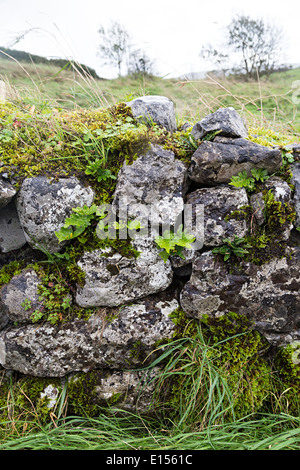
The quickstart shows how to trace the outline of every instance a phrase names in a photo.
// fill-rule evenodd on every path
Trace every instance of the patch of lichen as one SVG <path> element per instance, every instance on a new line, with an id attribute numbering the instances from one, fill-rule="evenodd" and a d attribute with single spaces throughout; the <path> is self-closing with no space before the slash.
<path id="1" fill-rule="evenodd" d="M 255 217 L 255 211 L 251 205 L 244 206 L 238 210 L 232 212 L 226 217 L 225 221 L 229 221 L 233 219 L 238 220 L 245 220 L 248 228 L 248 233 L 244 238 L 244 243 L 248 245 L 247 251 L 242 258 L 231 256 L 228 263 L 237 266 L 241 260 L 259 265 L 263 264 L 270 261 L 275 258 L 281 258 L 287 255 L 287 251 L 288 241 L 285 235 L 286 231 L 289 230 L 295 221 L 296 217 L 295 209 L 291 203 L 278 201 L 275 198 L 271 190 L 267 191 L 263 189 L 263 209 L 264 223 L 261 225 L 257 224 Z"/>

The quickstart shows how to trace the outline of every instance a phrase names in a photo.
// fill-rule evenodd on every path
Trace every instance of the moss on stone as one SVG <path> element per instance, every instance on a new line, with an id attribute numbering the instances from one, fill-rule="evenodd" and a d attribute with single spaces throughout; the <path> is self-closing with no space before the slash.
<path id="1" fill-rule="evenodd" d="M 206 325 L 211 343 L 211 356 L 215 367 L 223 373 L 233 394 L 234 404 L 234 411 L 237 416 L 242 416 L 248 413 L 257 411 L 261 408 L 271 389 L 272 385 L 272 370 L 266 358 L 266 354 L 270 345 L 259 332 L 253 329 L 250 321 L 244 316 L 231 312 L 218 318 L 203 317 L 201 321 Z"/>
<path id="2" fill-rule="evenodd" d="M 295 341 L 286 346 L 279 348 L 274 359 L 275 368 L 278 374 L 279 378 L 277 385 L 277 395 L 280 395 L 281 408 L 283 412 L 287 412 L 295 416 L 299 416 L 300 410 L 300 393 L 299 395 L 300 387 L 300 341 Z"/>

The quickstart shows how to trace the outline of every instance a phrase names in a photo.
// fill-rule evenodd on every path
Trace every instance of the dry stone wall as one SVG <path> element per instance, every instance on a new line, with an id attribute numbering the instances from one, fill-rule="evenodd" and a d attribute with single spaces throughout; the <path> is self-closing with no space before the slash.
<path id="1" fill-rule="evenodd" d="M 160 250 L 152 236 L 137 236 L 131 243 L 139 256 L 127 257 L 107 248 L 85 251 L 76 264 L 84 274 L 84 282 L 64 296 L 65 304 L 88 310 L 90 316 L 55 324 L 43 321 L 33 323 L 31 313 L 44 310 L 39 288 L 42 284 L 38 272 L 31 267 L 25 267 L 2 287 L 0 294 L 0 364 L 3 369 L 35 377 L 64 378 L 68 376 L 76 382 L 77 374 L 98 371 L 97 394 L 100 404 L 117 395 L 119 406 L 132 410 L 137 403 L 137 391 L 142 375 L 140 370 L 153 356 L 158 344 L 173 339 L 175 327 L 170 315 L 180 307 L 189 317 L 201 321 L 202 316 L 218 318 L 232 311 L 248 318 L 273 347 L 284 346 L 300 339 L 300 257 L 297 227 L 300 223 L 300 163 L 295 162 L 292 168 L 292 180 L 288 183 L 277 175 L 283 162 L 279 148 L 268 148 L 249 141 L 245 123 L 234 109 L 226 108 L 209 115 L 194 125 L 191 133 L 199 144 L 189 164 L 177 159 L 173 152 L 153 144 L 147 153 L 139 155 L 133 164 L 125 163 L 119 173 L 112 207 L 117 214 L 120 201 L 125 201 L 128 215 L 144 220 L 146 208 L 150 205 L 154 209 L 152 222 L 156 224 L 167 222 L 173 226 L 187 204 L 204 207 L 202 244 L 195 249 L 183 249 L 184 257 L 171 256 L 165 261 L 160 256 Z M 22 259 L 22 250 L 29 250 L 35 260 L 39 252 L 62 255 L 67 242 L 59 243 L 56 234 L 75 207 L 91 207 L 95 198 L 94 191 L 75 177 L 53 179 L 45 175 L 25 179 L 18 190 L 6 174 L 0 176 L 0 257 L 2 267 L 11 259 Z M 226 239 L 233 243 L 236 237 L 243 238 L 250 234 L 255 226 L 264 227 L 268 209 L 265 194 L 272 195 L 277 208 L 288 207 L 296 213 L 296 219 L 279 214 L 273 225 L 273 246 L 281 246 L 270 258 L 259 263 L 240 258 L 236 264 L 228 263 L 212 250 L 224 244 Z M 142 97 L 129 103 L 136 118 L 156 122 L 172 133 L 177 129 L 173 103 L 165 97 Z M 231 178 L 244 170 L 249 178 L 252 170 L 257 168 L 268 171 L 269 178 L 258 192 L 249 193 L 244 187 L 238 188 L 230 184 Z M 150 385 L 143 388 L 144 398 L 139 400 L 139 410 L 148 409 L 153 390 Z M 251 210 L 250 217 L 242 217 L 243 210 Z M 213 133 L 211 140 L 203 139 Z"/>

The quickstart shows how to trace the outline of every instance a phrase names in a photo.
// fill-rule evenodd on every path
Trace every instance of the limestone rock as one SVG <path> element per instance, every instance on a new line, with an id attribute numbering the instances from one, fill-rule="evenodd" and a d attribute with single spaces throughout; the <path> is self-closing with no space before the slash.
<path id="1" fill-rule="evenodd" d="M 64 242 L 59 244 L 54 231 L 59 231 L 64 224 L 65 220 L 71 213 L 73 208 L 77 207 L 90 206 L 94 199 L 94 193 L 92 189 L 83 185 L 76 177 L 62 178 L 57 181 L 43 176 L 38 176 L 25 179 L 17 196 L 17 209 L 21 225 L 25 233 L 26 239 L 31 246 L 38 249 L 44 249 L 51 253 L 60 251 L 64 245 Z"/>
<path id="2" fill-rule="evenodd" d="M 16 191 L 14 187 L 8 182 L 1 178 L 0 179 L 0 209 L 6 206 L 11 200 L 16 193 Z"/>
<path id="3" fill-rule="evenodd" d="M 281 167 L 282 162 L 282 158 L 280 150 L 268 148 L 241 138 L 236 138 L 216 137 L 213 142 L 209 141 L 202 142 L 191 158 L 191 164 L 189 170 L 189 176 L 192 181 L 208 186 L 224 183 L 229 183 L 232 177 L 245 170 L 250 177 L 252 168 L 257 168 L 266 169 L 270 175 Z"/>
<path id="4" fill-rule="evenodd" d="M 248 199 L 246 191 L 243 187 L 239 189 L 224 185 L 222 186 L 198 189 L 191 193 L 187 197 L 187 204 L 194 206 L 204 205 L 204 239 L 203 241 L 205 246 L 214 246 L 222 244 L 224 238 L 234 239 L 234 236 L 243 237 L 247 234 L 247 226 L 245 220 L 237 220 L 233 218 L 226 220 L 226 216 L 230 216 L 231 212 L 235 211 L 248 204 Z M 193 227 L 197 224 L 193 220 Z M 194 234 L 193 230 L 190 232 Z"/>
<path id="5" fill-rule="evenodd" d="M 295 223 L 296 227 L 300 227 L 300 163 L 295 163 L 291 166 L 291 170 L 293 175 L 291 181 L 291 182 L 294 186 L 294 202 L 296 213 L 296 221 Z"/>
<path id="6" fill-rule="evenodd" d="M 254 327 L 264 335 L 277 346 L 286 343 L 288 337 L 300 335 L 299 325 L 300 317 L 300 248 L 296 248 L 291 258 L 275 259 L 260 266 L 241 261 L 235 271 L 229 269 L 226 264 L 218 260 L 210 251 L 202 254 L 194 261 L 192 276 L 181 292 L 180 306 L 192 317 L 200 318 L 204 315 L 211 317 L 219 317 L 231 311 L 245 316 L 254 323 Z"/>
<path id="7" fill-rule="evenodd" d="M 114 253 L 109 248 L 108 251 L 99 249 L 92 252 L 88 252 L 78 261 L 78 265 L 85 273 L 85 286 L 77 288 L 76 299 L 77 304 L 82 307 L 105 306 L 116 306 L 165 290 L 172 282 L 173 274 L 170 261 L 164 262 L 159 255 L 159 251 L 154 241 L 150 238 L 138 237 L 132 241 L 132 246 L 141 254 L 136 258 L 127 258 L 118 253 Z"/>
<path id="8" fill-rule="evenodd" d="M 41 303 L 39 300 L 38 286 L 40 285 L 40 281 L 34 270 L 30 269 L 24 269 L 21 274 L 14 276 L 8 284 L 4 285 L 0 291 L 0 311 L 10 322 L 27 323 L 31 323 L 30 316 L 33 311 L 41 307 Z M 27 308 L 21 303 L 28 303 Z"/>
<path id="9" fill-rule="evenodd" d="M 128 218 L 136 219 L 150 218 L 154 224 L 164 222 L 173 225 L 178 217 L 182 212 L 184 207 L 184 203 L 183 198 L 187 190 L 187 168 L 183 162 L 176 160 L 173 152 L 165 150 L 161 147 L 157 145 L 152 145 L 149 151 L 144 155 L 138 157 L 132 164 L 128 165 L 125 162 L 119 173 L 113 203 L 115 210 L 122 204 L 127 206 L 127 210 Z"/>
<path id="10" fill-rule="evenodd" d="M 264 183 L 264 188 L 266 192 L 270 191 L 274 196 L 275 201 L 281 202 L 283 204 L 291 204 L 292 200 L 292 192 L 290 187 L 287 182 L 278 177 L 272 177 Z M 250 197 L 250 202 L 254 210 L 254 216 L 258 225 L 262 225 L 265 221 L 264 216 L 265 205 L 262 191 L 254 194 Z M 281 232 L 281 237 L 283 240 L 287 240 L 293 227 L 293 224 L 283 227 L 282 231 L 280 230 L 277 232 Z"/>
<path id="11" fill-rule="evenodd" d="M 200 140 L 208 134 L 218 131 L 222 131 L 218 135 L 230 137 L 241 137 L 245 138 L 249 135 L 243 120 L 234 108 L 229 107 L 227 108 L 220 108 L 215 112 L 205 117 L 194 125 L 192 131 L 192 135 L 196 138 L 194 139 Z"/>
<path id="12" fill-rule="evenodd" d="M 13 200 L 0 210 L 0 251 L 3 253 L 8 253 L 12 251 L 17 250 L 21 248 L 27 243 L 24 232 L 21 226 L 18 214 L 16 208 L 14 200 Z"/>
<path id="13" fill-rule="evenodd" d="M 169 316 L 178 306 L 177 300 L 163 294 L 159 296 L 152 296 L 134 304 L 125 306 L 120 309 L 104 309 L 91 316 L 88 321 L 78 320 L 57 325 L 46 324 L 34 325 L 29 325 L 7 328 L 0 333 L 0 363 L 4 368 L 16 370 L 25 374 L 36 376 L 62 377 L 69 373 L 102 368 L 125 370 L 140 366 L 154 349 L 157 342 L 171 338 L 174 332 L 175 326 Z M 148 362 L 153 360 L 154 355 Z"/>
<path id="14" fill-rule="evenodd" d="M 152 121 L 160 126 L 165 128 L 170 132 L 175 132 L 177 128 L 174 104 L 169 98 L 162 96 L 143 96 L 126 103 L 132 110 L 133 116 L 137 119 L 143 122 L 147 123 Z"/>
<path id="15" fill-rule="evenodd" d="M 82 373 L 72 374 L 68 379 L 68 384 L 76 394 L 76 386 L 79 390 L 87 388 L 85 384 L 87 382 L 89 389 L 89 396 L 92 397 L 92 403 L 102 407 L 109 406 L 114 408 L 125 410 L 129 412 L 149 413 L 153 412 L 155 405 L 154 395 L 156 383 L 156 379 L 160 372 L 159 368 L 155 367 L 148 371 L 114 371 L 106 369 L 97 370 L 92 372 L 93 385 L 91 389 L 91 382 L 89 378 L 90 373 Z M 69 405 L 72 409 L 72 397 L 69 396 Z M 74 401 L 76 402 L 76 396 Z"/>

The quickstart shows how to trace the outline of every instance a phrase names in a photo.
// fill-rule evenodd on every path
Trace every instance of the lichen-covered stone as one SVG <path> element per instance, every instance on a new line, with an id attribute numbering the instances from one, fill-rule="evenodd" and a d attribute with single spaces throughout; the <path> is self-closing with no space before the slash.
<path id="1" fill-rule="evenodd" d="M 76 296 L 76 303 L 82 307 L 107 306 L 117 306 L 164 290 L 168 288 L 172 281 L 173 273 L 170 261 L 164 262 L 159 255 L 159 251 L 153 239 L 149 238 L 138 237 L 132 241 L 132 246 L 141 254 L 136 258 L 128 258 L 118 253 L 114 253 L 111 248 L 105 249 L 100 249 L 85 253 L 82 258 L 78 261 L 78 265 L 85 274 L 85 283 L 83 287 L 78 286 Z"/>
<path id="2" fill-rule="evenodd" d="M 194 139 L 200 140 L 208 134 L 216 132 L 220 135 L 230 137 L 241 137 L 245 138 L 249 135 L 244 121 L 234 108 L 229 107 L 227 108 L 220 108 L 215 112 L 205 117 L 194 125 L 192 131 L 192 135 L 196 138 Z"/>
<path id="3" fill-rule="evenodd" d="M 278 177 L 272 177 L 264 183 L 264 191 L 265 193 L 269 191 L 273 194 L 274 200 L 283 204 L 291 203 L 292 197 L 292 192 L 289 184 L 285 181 Z M 265 205 L 264 196 L 262 192 L 254 193 L 250 198 L 250 202 L 252 206 L 254 211 L 253 213 L 255 218 L 258 225 L 262 225 L 265 221 L 264 212 L 265 214 Z M 293 227 L 293 224 L 289 224 L 285 229 L 282 235 L 282 239 L 287 240 Z"/>
<path id="4" fill-rule="evenodd" d="M 287 256 L 281 259 L 275 259 L 260 266 L 240 261 L 239 265 L 234 268 L 216 258 L 210 251 L 202 254 L 194 261 L 192 276 L 181 292 L 180 305 L 190 317 L 200 318 L 204 315 L 211 317 L 219 317 L 227 313 L 232 312 L 246 316 L 260 332 L 276 345 L 285 343 L 291 332 L 297 337 L 300 333 L 299 327 L 300 315 L 300 249 L 296 248 L 291 257 Z"/>
<path id="5" fill-rule="evenodd" d="M 0 252 L 4 253 L 8 253 L 21 248 L 27 243 L 24 232 L 21 226 L 19 218 L 18 213 L 15 206 L 15 201 L 12 201 L 0 210 Z"/>
<path id="6" fill-rule="evenodd" d="M 227 216 L 230 216 L 231 212 L 235 211 L 248 204 L 248 199 L 246 191 L 243 187 L 239 189 L 224 185 L 219 187 L 203 188 L 194 191 L 187 196 L 187 204 L 194 206 L 204 205 L 204 239 L 203 241 L 205 246 L 214 246 L 222 244 L 223 238 L 228 238 L 233 240 L 235 236 L 240 237 L 244 237 L 247 232 L 247 225 L 245 220 L 226 219 Z M 196 225 L 193 219 L 193 228 Z"/>
<path id="7" fill-rule="evenodd" d="M 100 368 L 119 369 L 130 369 L 140 365 L 155 348 L 155 345 L 172 337 L 175 327 L 169 316 L 178 306 L 178 302 L 169 296 L 163 295 L 146 298 L 142 301 L 113 310 L 100 310 L 90 317 L 88 321 L 78 320 L 55 326 L 48 324 L 16 326 L 3 330 L 0 334 L 0 363 L 4 368 L 16 370 L 29 375 L 45 377 L 61 377 L 69 373 L 77 371 L 87 371 Z"/>
<path id="8" fill-rule="evenodd" d="M 13 186 L 2 178 L 0 176 L 0 209 L 6 206 L 11 200 L 16 193 L 17 192 Z"/>
<path id="9" fill-rule="evenodd" d="M 33 311 L 41 307 L 41 303 L 39 299 L 39 295 L 38 288 L 41 282 L 37 275 L 33 269 L 25 269 L 21 274 L 14 276 L 8 284 L 4 285 L 0 291 L 0 315 L 3 314 L 10 322 L 27 323 L 31 323 L 30 316 Z"/>
<path id="10" fill-rule="evenodd" d="M 169 98 L 162 96 L 157 96 L 153 95 L 151 96 L 145 96 L 139 97 L 127 103 L 126 103 L 132 110 L 133 116 L 137 119 L 143 122 L 147 123 L 151 123 L 152 121 L 160 126 L 165 128 L 170 132 L 175 132 L 177 128 L 174 104 Z"/>
<path id="11" fill-rule="evenodd" d="M 292 176 L 291 182 L 294 186 L 294 202 L 296 213 L 296 226 L 299 227 L 300 225 L 300 163 L 295 163 L 291 166 Z"/>
<path id="12" fill-rule="evenodd" d="M 224 183 L 229 183 L 232 177 L 245 170 L 247 175 L 251 176 L 251 169 L 255 168 L 259 168 L 267 170 L 269 174 L 276 172 L 280 167 L 282 163 L 282 158 L 280 150 L 276 149 L 272 149 L 249 141 L 243 138 L 230 138 L 217 136 L 213 142 L 209 141 L 202 142 L 196 151 L 192 156 L 189 171 L 189 176 L 192 181 L 208 186 Z"/>
<path id="13" fill-rule="evenodd" d="M 116 211 L 121 204 L 127 208 L 127 212 L 128 218 L 135 219 L 147 220 L 148 216 L 152 223 L 167 223 L 174 224 L 178 216 L 182 213 L 184 206 L 184 197 L 187 190 L 187 167 L 183 162 L 176 160 L 173 152 L 164 149 L 157 145 L 152 145 L 149 151 L 144 155 L 139 156 L 133 163 L 129 165 L 125 162 L 118 175 L 117 185 L 114 196 L 113 205 Z"/>
<path id="14" fill-rule="evenodd" d="M 78 207 L 89 206 L 93 203 L 94 197 L 94 191 L 89 187 L 85 187 L 76 177 L 62 178 L 56 180 L 41 176 L 27 178 L 24 180 L 17 196 L 17 209 L 21 225 L 24 231 L 27 242 L 34 248 L 44 250 L 50 253 L 57 252 L 61 250 L 65 243 L 59 243 L 54 231 L 59 231 L 64 224 L 65 220 L 71 213 L 73 208 Z"/>

